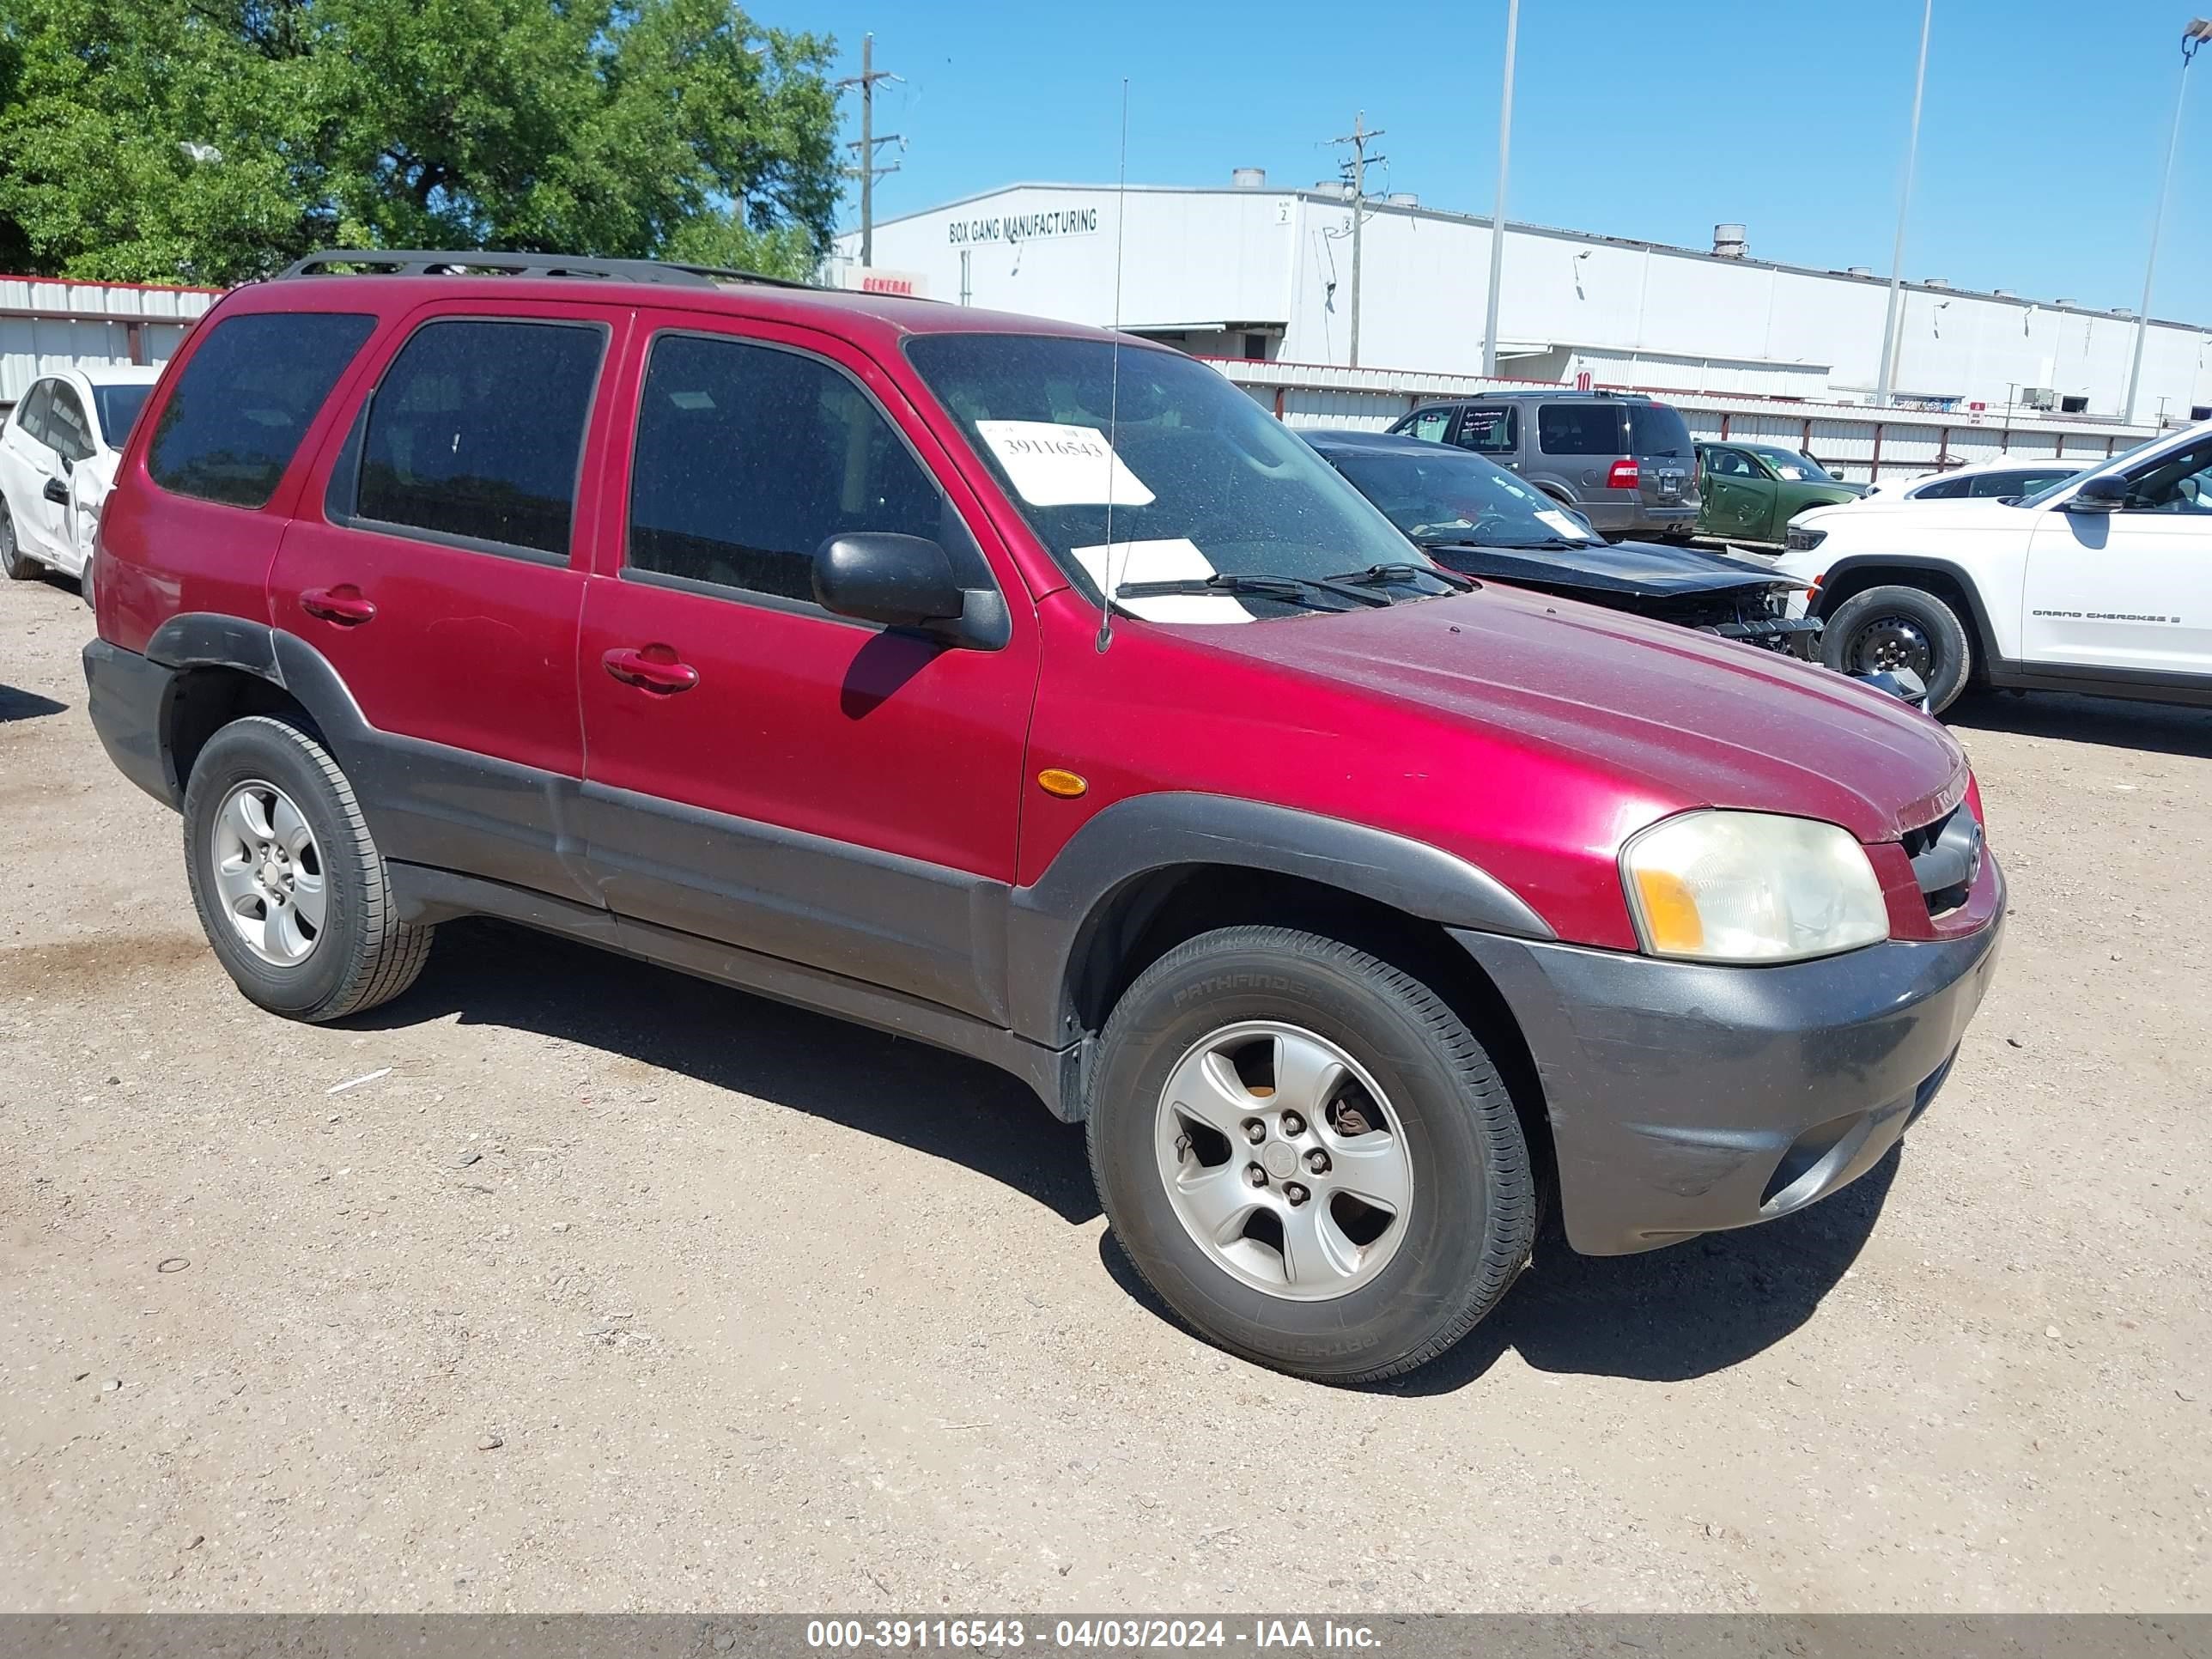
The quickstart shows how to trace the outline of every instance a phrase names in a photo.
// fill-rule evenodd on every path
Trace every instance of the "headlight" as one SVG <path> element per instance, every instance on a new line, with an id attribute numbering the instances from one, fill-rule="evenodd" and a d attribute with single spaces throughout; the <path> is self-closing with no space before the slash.
<path id="1" fill-rule="evenodd" d="M 1887 908 L 1870 861 L 1856 840 L 1839 826 L 1813 820 L 1753 812 L 1703 810 L 1666 819 L 1633 836 L 1620 854 L 1624 884 L 1642 946 L 1651 956 L 1741 963 L 1796 961 L 1851 949 L 1888 938 Z"/>
<path id="2" fill-rule="evenodd" d="M 1807 528 L 1791 525 L 1785 528 L 1785 548 L 1789 552 L 1808 551 L 1816 548 L 1826 538 L 1827 532 L 1815 528 Z"/>

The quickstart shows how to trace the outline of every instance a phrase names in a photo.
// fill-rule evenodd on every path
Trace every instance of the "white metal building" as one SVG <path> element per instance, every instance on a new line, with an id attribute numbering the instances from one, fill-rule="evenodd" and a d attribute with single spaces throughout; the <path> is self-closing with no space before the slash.
<path id="1" fill-rule="evenodd" d="M 1017 185 L 875 225 L 874 267 L 914 278 L 929 297 L 1097 324 L 1111 323 L 1117 312 L 1125 327 L 1208 356 L 1331 366 L 1350 362 L 1352 206 L 1340 185 L 1282 190 L 1249 168 L 1220 188 Z M 1863 404 L 1876 385 L 1888 285 L 1868 272 L 1782 265 L 1750 258 L 1735 236 L 1706 252 L 1513 223 L 1505 233 L 1498 372 L 1516 378 L 1569 383 L 1587 370 L 1596 384 Z M 2116 419 L 2121 415 L 2136 325 L 2130 313 L 1960 289 L 1935 280 L 1905 285 L 1896 389 L 1900 403 L 1961 414 L 2014 407 Z M 1369 199 L 1362 228 L 1361 365 L 1464 375 L 1480 370 L 1491 222 L 1396 198 Z M 2137 421 L 2185 421 L 2212 406 L 2212 328 L 2160 321 L 2149 330 Z M 854 282 L 858 236 L 841 237 L 833 262 Z"/>
<path id="2" fill-rule="evenodd" d="M 220 294 L 210 289 L 87 283 L 0 275 L 0 406 L 12 405 L 33 380 L 55 370 L 119 363 L 160 364 L 168 360 L 193 320 L 210 308 Z"/>

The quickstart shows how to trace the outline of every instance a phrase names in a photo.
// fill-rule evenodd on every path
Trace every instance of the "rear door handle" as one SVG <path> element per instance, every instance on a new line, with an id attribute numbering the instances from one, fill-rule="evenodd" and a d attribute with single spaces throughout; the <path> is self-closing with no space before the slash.
<path id="1" fill-rule="evenodd" d="M 357 586 L 349 583 L 329 587 L 307 590 L 299 596 L 300 607 L 308 614 L 342 626 L 357 626 L 371 621 L 376 614 L 376 605 L 363 597 Z"/>
<path id="2" fill-rule="evenodd" d="M 697 669 L 678 659 L 672 647 L 656 643 L 641 648 L 621 647 L 607 651 L 601 659 L 605 671 L 617 680 L 659 695 L 671 695 L 692 689 L 700 682 Z"/>

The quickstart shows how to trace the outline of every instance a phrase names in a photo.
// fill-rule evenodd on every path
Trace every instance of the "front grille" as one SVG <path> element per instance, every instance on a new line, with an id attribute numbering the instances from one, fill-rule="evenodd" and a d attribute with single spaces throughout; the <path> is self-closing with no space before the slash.
<path id="1" fill-rule="evenodd" d="M 1984 857 L 1983 828 L 1963 802 L 1951 812 L 1929 824 L 1905 833 L 1901 841 L 1931 917 L 1942 915 L 1965 904 Z"/>

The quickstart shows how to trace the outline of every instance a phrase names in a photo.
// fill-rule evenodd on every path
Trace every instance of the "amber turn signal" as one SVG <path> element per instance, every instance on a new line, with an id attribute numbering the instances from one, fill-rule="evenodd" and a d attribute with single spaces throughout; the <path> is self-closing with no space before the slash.
<path id="1" fill-rule="evenodd" d="M 1083 795 L 1088 788 L 1087 781 L 1080 775 L 1061 769 L 1046 769 L 1037 775 L 1037 783 L 1048 793 L 1061 798 L 1073 799 Z"/>

